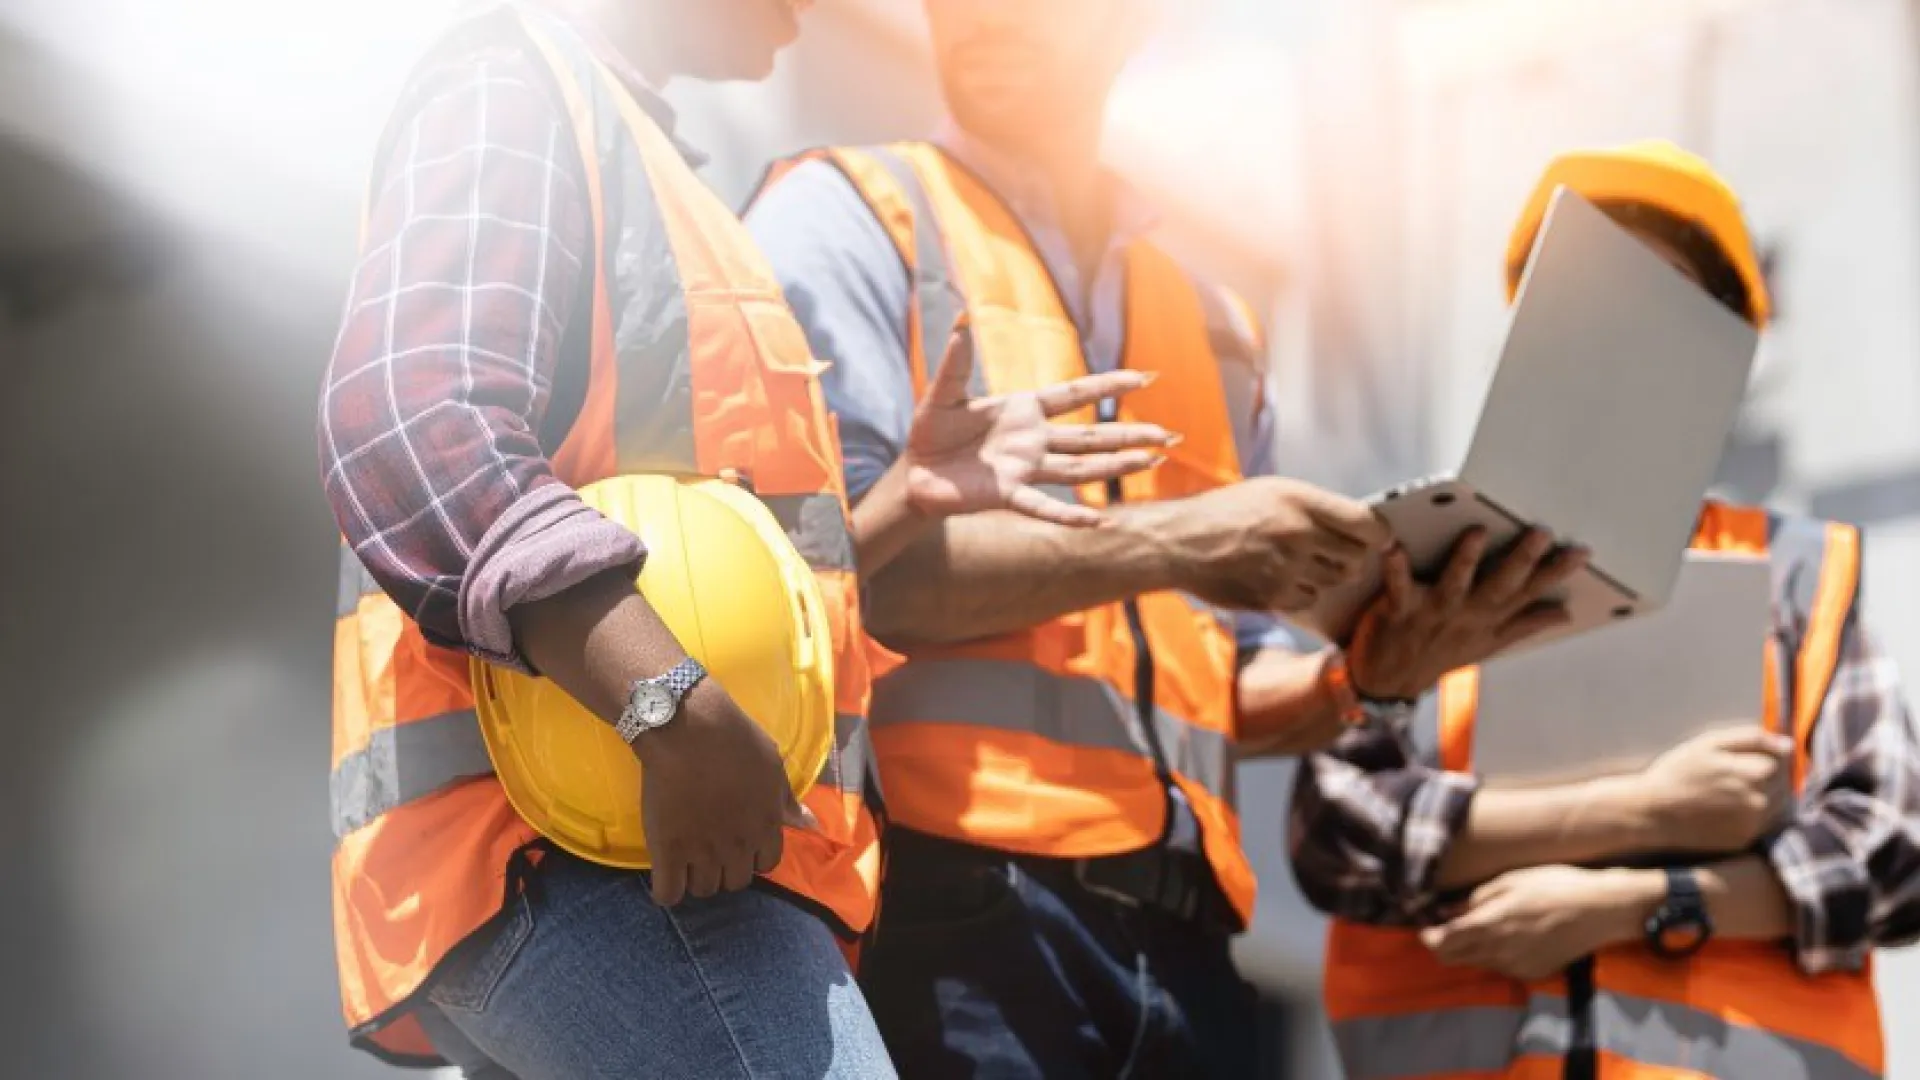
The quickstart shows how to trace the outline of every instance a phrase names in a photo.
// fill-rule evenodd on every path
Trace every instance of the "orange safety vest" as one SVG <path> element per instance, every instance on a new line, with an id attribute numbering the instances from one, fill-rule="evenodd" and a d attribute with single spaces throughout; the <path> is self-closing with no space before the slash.
<path id="1" fill-rule="evenodd" d="M 735 216 L 692 172 L 667 136 L 569 28 L 537 12 L 497 11 L 513 32 L 526 34 L 551 68 L 582 154 L 595 238 L 590 340 L 561 362 L 587 364 L 587 391 L 576 420 L 551 461 L 560 480 L 577 487 L 614 475 L 659 472 L 711 476 L 733 469 L 748 480 L 816 571 L 825 595 L 835 648 L 837 747 L 806 803 L 820 821 L 820 832 L 787 832 L 784 860 L 768 878 L 823 915 L 845 937 L 864 931 L 872 917 L 880 872 L 876 828 L 863 800 L 869 691 L 868 642 L 861 625 L 840 457 L 808 347 L 768 266 Z M 336 635 L 332 798 L 336 846 L 332 863 L 337 956 L 346 1017 L 357 1043 L 389 1059 L 423 1064 L 438 1058 L 406 1009 L 445 954 L 501 910 L 512 857 L 535 840 L 535 832 L 514 814 L 493 774 L 473 710 L 465 655 L 432 646 L 345 551 Z M 627 320 L 651 267 L 642 245 L 664 233 L 678 273 L 686 322 L 667 331 Z"/>
<path id="2" fill-rule="evenodd" d="M 1064 616 L 1026 631 L 966 645 L 911 650 L 905 664 L 875 682 L 873 740 L 891 823 L 928 834 L 1007 851 L 1055 857 L 1093 857 L 1145 849 L 1165 832 L 1169 799 L 1155 756 L 1195 810 L 1209 862 L 1225 895 L 1243 920 L 1252 914 L 1256 881 L 1241 846 L 1234 804 L 1236 646 L 1229 618 L 1193 597 L 1165 591 Z M 930 144 L 908 143 L 878 148 L 819 151 L 774 166 L 769 184 L 805 160 L 825 160 L 847 174 L 891 236 L 911 273 L 915 301 L 909 313 L 909 350 L 917 393 L 939 363 L 957 313 L 968 312 L 975 347 L 977 390 L 994 394 L 1039 389 L 1088 374 L 1083 342 L 1033 241 L 1001 198 Z M 1138 241 L 1126 251 L 1125 367 L 1167 376 L 1121 401 L 1119 419 L 1157 423 L 1186 436 L 1161 467 L 1119 484 L 1124 501 L 1145 502 L 1192 496 L 1242 479 L 1211 334 L 1225 333 L 1235 317 L 1256 324 L 1238 298 L 1201 288 L 1159 247 Z M 1108 487 L 1091 483 L 1077 492 L 1088 505 L 1106 505 Z M 1068 422 L 1092 421 L 1091 409 Z"/>
<path id="3" fill-rule="evenodd" d="M 1586 1026 L 1598 1080 L 1869 1080 L 1884 1071 L 1881 1024 L 1870 971 L 1807 976 L 1779 943 L 1714 941 L 1688 960 L 1666 961 L 1638 943 L 1609 947 L 1593 957 L 1590 1003 L 1574 1017 L 1568 1003 L 1586 995 L 1570 976 L 1526 984 L 1488 972 L 1443 967 L 1410 929 L 1374 927 L 1336 919 L 1330 931 L 1325 970 L 1325 1003 L 1344 1065 L 1350 1080 L 1482 1080 L 1486 1078 L 1559 1078 L 1575 1048 L 1574 1030 Z M 1810 739 L 1836 666 L 1842 631 L 1854 611 L 1859 574 L 1860 535 L 1851 527 L 1708 503 L 1692 544 L 1697 550 L 1767 554 L 1772 562 L 1776 611 L 1791 617 L 1767 645 L 1766 723 L 1794 737 L 1793 785 L 1799 792 L 1807 774 Z M 1427 766 L 1470 772 L 1478 673 L 1469 667 L 1442 680 L 1436 709 L 1425 709 L 1412 738 Z"/>

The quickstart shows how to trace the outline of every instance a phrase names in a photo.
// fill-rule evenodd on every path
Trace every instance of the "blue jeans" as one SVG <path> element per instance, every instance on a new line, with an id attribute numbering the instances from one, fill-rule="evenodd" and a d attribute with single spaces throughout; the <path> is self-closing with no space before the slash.
<path id="1" fill-rule="evenodd" d="M 653 902 L 647 875 L 608 869 L 550 851 L 500 917 L 454 951 L 430 985 L 418 1016 L 440 1052 L 474 1080 L 736 1080 L 861 1080 L 896 1077 L 870 1013 L 826 924 L 785 898 L 759 888 L 664 909 Z"/>
<path id="2" fill-rule="evenodd" d="M 1060 880 L 1039 861 L 941 842 L 925 843 L 895 831 L 878 934 L 862 959 L 861 980 L 895 1063 L 911 1080 L 1085 1080 L 1209 1078 L 1236 1080 L 1255 1075 L 1259 1067 L 1258 997 L 1232 965 L 1228 935 L 1147 908 L 1130 907 Z"/>

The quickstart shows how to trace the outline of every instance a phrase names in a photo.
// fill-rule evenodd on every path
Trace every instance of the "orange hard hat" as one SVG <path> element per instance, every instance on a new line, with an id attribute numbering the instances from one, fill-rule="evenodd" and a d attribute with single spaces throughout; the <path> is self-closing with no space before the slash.
<path id="1" fill-rule="evenodd" d="M 1747 289 L 1749 320 L 1764 330 L 1772 309 L 1757 253 L 1734 190 L 1703 159 L 1663 140 L 1647 140 L 1613 148 L 1572 151 L 1556 157 L 1545 169 L 1515 226 L 1508 247 L 1506 272 L 1509 301 L 1515 296 L 1554 191 L 1562 185 L 1593 203 L 1632 203 L 1656 209 L 1700 227 L 1716 243 Z"/>

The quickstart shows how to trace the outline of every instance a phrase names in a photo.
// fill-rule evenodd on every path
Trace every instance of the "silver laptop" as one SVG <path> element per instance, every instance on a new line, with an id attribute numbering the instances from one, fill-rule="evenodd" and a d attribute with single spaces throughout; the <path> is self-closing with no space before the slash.
<path id="1" fill-rule="evenodd" d="M 1770 569 L 1766 558 L 1689 551 L 1667 606 L 1642 618 L 1603 628 L 1552 648 L 1496 659 L 1481 668 L 1473 753 L 1475 771 L 1492 785 L 1512 786 L 1565 782 L 1638 770 L 1667 749 L 1707 730 L 1758 723 L 1762 707 L 1765 651 L 1770 619 Z"/>
<path id="2" fill-rule="evenodd" d="M 1574 616 L 1567 628 L 1525 642 L 1521 649 L 1658 608 L 1666 601 L 1741 403 L 1757 347 L 1757 331 L 1584 200 L 1564 187 L 1555 193 L 1511 315 L 1508 332 L 1465 461 L 1456 472 L 1403 485 L 1373 498 L 1423 577 L 1438 574 L 1458 537 L 1475 524 L 1485 528 L 1496 557 L 1531 525 L 1550 530 L 1564 543 L 1584 545 L 1591 553 L 1589 566 L 1559 596 Z M 1341 640 L 1378 587 L 1377 566 L 1364 584 L 1330 593 L 1300 622 L 1321 635 Z"/>

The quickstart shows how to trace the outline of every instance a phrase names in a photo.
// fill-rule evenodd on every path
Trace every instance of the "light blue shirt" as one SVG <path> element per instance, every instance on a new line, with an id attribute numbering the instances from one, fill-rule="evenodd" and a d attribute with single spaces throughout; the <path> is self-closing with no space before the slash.
<path id="1" fill-rule="evenodd" d="M 849 179 L 830 164 L 809 161 L 763 194 L 745 220 L 770 261 L 817 359 L 829 365 L 821 380 L 827 402 L 837 417 L 849 492 L 857 500 L 902 454 L 915 408 L 908 335 L 913 283 L 892 240 Z M 1083 280 L 1047 185 L 1033 170 L 1004 160 L 951 127 L 939 139 L 940 145 L 989 183 L 1025 225 L 1064 298 L 1084 343 L 1089 371 L 1108 371 L 1119 367 L 1124 338 L 1124 251 L 1155 225 L 1154 215 L 1115 178 L 1113 232 L 1091 280 Z M 1220 356 L 1222 385 L 1244 476 L 1275 474 L 1272 385 L 1259 350 L 1257 328 L 1242 326 L 1236 336 L 1244 348 Z M 1273 617 L 1243 613 L 1236 616 L 1236 636 L 1242 649 L 1302 648 L 1297 634 Z"/>

